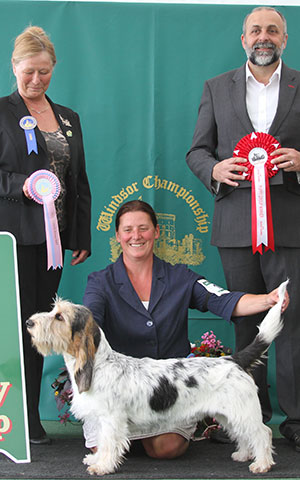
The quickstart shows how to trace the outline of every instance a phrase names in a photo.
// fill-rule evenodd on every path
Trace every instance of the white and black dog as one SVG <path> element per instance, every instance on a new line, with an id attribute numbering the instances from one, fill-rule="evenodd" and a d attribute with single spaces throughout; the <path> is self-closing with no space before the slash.
<path id="1" fill-rule="evenodd" d="M 158 422 L 170 429 L 177 425 L 196 423 L 207 416 L 216 418 L 236 443 L 238 449 L 231 455 L 234 461 L 254 460 L 249 467 L 252 473 L 268 472 L 274 463 L 272 456 L 272 436 L 270 428 L 264 425 L 256 386 L 248 371 L 259 359 L 282 329 L 281 310 L 287 281 L 279 287 L 279 301 L 268 313 L 259 327 L 259 332 L 252 344 L 234 355 L 216 358 L 199 357 L 161 360 L 132 358 L 113 351 L 107 341 L 103 332 L 95 322 L 89 309 L 58 298 L 51 313 L 36 313 L 27 322 L 27 328 L 38 351 L 45 356 L 53 352 L 63 355 L 71 378 L 73 391 L 72 412 L 78 419 L 83 420 L 93 417 L 97 429 L 97 453 L 85 456 L 84 461 L 90 474 L 104 475 L 114 472 L 121 463 L 130 443 L 128 438 L 129 426 L 132 423 L 143 428 Z"/>

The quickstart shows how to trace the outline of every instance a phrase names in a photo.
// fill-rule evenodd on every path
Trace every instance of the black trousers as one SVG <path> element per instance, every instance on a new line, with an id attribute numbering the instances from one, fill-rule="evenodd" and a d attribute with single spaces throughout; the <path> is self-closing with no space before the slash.
<path id="1" fill-rule="evenodd" d="M 269 250 L 261 255 L 257 253 L 253 255 L 251 246 L 245 248 L 219 248 L 227 285 L 230 290 L 239 290 L 248 293 L 267 293 L 274 289 L 283 281 L 289 278 L 288 290 L 290 297 L 290 304 L 284 315 L 284 328 L 275 342 L 276 356 L 276 372 L 277 394 L 280 408 L 286 416 L 286 420 L 280 425 L 280 432 L 289 439 L 296 432 L 300 433 L 300 322 L 299 318 L 300 306 L 300 248 L 276 247 L 275 252 Z M 252 341 L 257 333 L 257 326 L 264 317 L 266 313 L 256 315 L 235 318 L 236 351 L 241 350 Z M 262 407 L 264 421 L 271 420 L 272 412 L 269 396 L 267 380 L 267 359 L 263 365 L 257 367 L 254 371 L 254 378 L 259 390 L 259 395 Z"/>
<path id="2" fill-rule="evenodd" d="M 39 409 L 40 390 L 43 367 L 43 358 L 31 344 L 31 337 L 27 331 L 25 323 L 28 318 L 34 313 L 46 311 L 50 311 L 52 303 L 58 288 L 62 273 L 62 269 L 51 270 L 47 271 L 47 254 L 46 243 L 32 246 L 17 246 L 20 296 L 22 325 L 24 357 L 29 429 L 30 438 L 37 438 L 46 434 L 40 422 Z"/>

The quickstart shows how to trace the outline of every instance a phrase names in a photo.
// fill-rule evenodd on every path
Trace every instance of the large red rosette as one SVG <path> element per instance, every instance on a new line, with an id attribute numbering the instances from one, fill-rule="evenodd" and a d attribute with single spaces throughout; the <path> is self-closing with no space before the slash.
<path id="1" fill-rule="evenodd" d="M 252 182 L 252 245 L 253 255 L 257 250 L 261 255 L 263 252 L 262 245 L 265 245 L 265 252 L 269 249 L 274 250 L 274 237 L 269 182 L 270 178 L 278 173 L 278 167 L 270 162 L 277 156 L 270 156 L 271 153 L 281 147 L 278 141 L 270 135 L 262 132 L 254 132 L 242 138 L 237 144 L 232 156 L 245 158 L 248 162 L 240 164 L 248 168 L 248 172 L 239 172 L 248 180 Z"/>

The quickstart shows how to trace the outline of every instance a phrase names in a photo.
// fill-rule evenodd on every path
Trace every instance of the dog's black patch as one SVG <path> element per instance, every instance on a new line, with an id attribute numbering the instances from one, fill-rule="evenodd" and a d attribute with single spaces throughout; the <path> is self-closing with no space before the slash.
<path id="1" fill-rule="evenodd" d="M 189 377 L 187 377 L 189 378 L 185 380 L 185 385 L 189 388 L 197 387 L 198 385 L 198 383 L 196 379 L 194 378 L 196 377 L 191 376 Z"/>
<path id="2" fill-rule="evenodd" d="M 174 371 L 185 369 L 185 366 L 183 362 L 179 360 L 180 361 L 178 361 L 175 363 L 174 363 L 173 367 L 172 367 Z"/>
<path id="3" fill-rule="evenodd" d="M 172 378 L 175 383 L 179 378 L 181 378 L 181 372 L 186 368 L 183 362 L 179 360 L 172 365 Z"/>
<path id="4" fill-rule="evenodd" d="M 79 392 L 80 393 L 88 391 L 91 385 L 93 370 L 93 363 L 89 360 L 84 366 L 83 368 L 78 370 L 75 374 L 75 379 Z"/>
<path id="5" fill-rule="evenodd" d="M 97 349 L 100 343 L 101 338 L 101 334 L 100 330 L 98 326 L 95 321 L 93 328 L 93 337 L 95 348 Z"/>
<path id="6" fill-rule="evenodd" d="M 74 316 L 74 320 L 72 324 L 72 339 L 77 331 L 78 332 L 82 331 L 85 327 L 87 321 L 91 313 L 86 307 L 80 306 L 80 308 L 75 308 Z"/>
<path id="7" fill-rule="evenodd" d="M 149 402 L 151 409 L 157 412 L 166 410 L 173 406 L 177 399 L 178 395 L 178 391 L 176 387 L 165 377 L 161 376 L 158 382 L 158 386 L 154 388 L 153 393 L 151 397 Z"/>
<path id="8" fill-rule="evenodd" d="M 242 350 L 233 354 L 231 359 L 244 370 L 249 373 L 255 366 L 265 352 L 269 346 L 265 341 L 260 340 L 257 336 L 252 343 Z"/>

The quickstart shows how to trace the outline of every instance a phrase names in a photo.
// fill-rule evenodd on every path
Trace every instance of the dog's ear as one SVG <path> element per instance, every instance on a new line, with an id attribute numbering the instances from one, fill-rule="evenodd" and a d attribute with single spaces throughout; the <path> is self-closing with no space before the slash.
<path id="1" fill-rule="evenodd" d="M 89 390 L 91 385 L 93 372 L 93 368 L 91 364 L 91 363 L 88 362 L 83 365 L 83 368 L 80 368 L 75 371 L 75 379 L 78 389 L 79 393 L 85 392 Z"/>
<path id="2" fill-rule="evenodd" d="M 89 390 L 92 381 L 94 360 L 96 351 L 100 341 L 100 332 L 99 328 L 93 319 L 91 312 L 86 308 L 78 305 L 75 311 L 74 320 L 72 324 L 72 337 L 73 339 L 71 353 L 76 359 L 74 371 L 74 376 L 80 394 L 81 393 Z"/>

